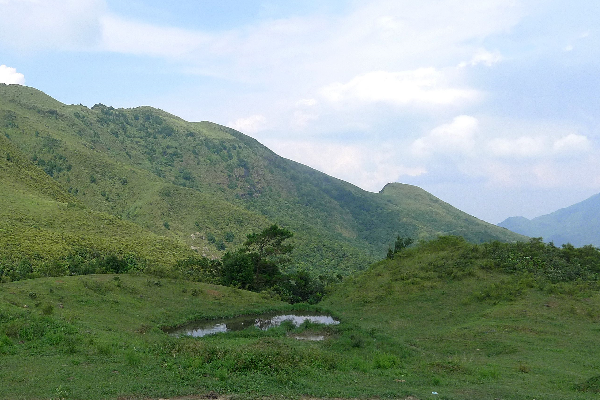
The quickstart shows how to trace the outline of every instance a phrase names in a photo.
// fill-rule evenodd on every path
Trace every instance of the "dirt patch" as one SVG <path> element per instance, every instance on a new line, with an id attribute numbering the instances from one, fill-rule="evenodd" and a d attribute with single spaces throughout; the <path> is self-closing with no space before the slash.
<path id="1" fill-rule="evenodd" d="M 222 293 L 218 291 L 209 289 L 207 289 L 206 292 L 209 295 L 215 297 L 222 297 Z"/>

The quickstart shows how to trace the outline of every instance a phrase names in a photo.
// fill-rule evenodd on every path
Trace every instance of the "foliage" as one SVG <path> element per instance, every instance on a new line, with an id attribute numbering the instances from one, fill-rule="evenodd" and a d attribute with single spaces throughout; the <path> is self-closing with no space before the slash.
<path id="1" fill-rule="evenodd" d="M 392 250 L 391 246 L 388 250 L 387 257 L 389 259 L 393 259 L 395 254 L 399 253 L 400 252 L 411 245 L 414 241 L 414 239 L 407 237 L 400 237 L 400 235 L 398 235 L 394 244 L 394 248 Z"/>
<path id="2" fill-rule="evenodd" d="M 282 267 L 291 260 L 286 256 L 292 251 L 293 246 L 284 242 L 293 237 L 292 232 L 277 225 L 272 225 L 259 233 L 249 233 L 242 248 L 234 252 L 227 252 L 223 257 L 220 269 L 221 278 L 220 283 L 227 286 L 232 286 L 258 292 L 272 292 L 285 301 L 292 304 L 302 302 L 314 304 L 321 300 L 325 292 L 326 279 L 315 279 L 311 273 L 302 269 L 286 273 L 281 272 Z"/>
<path id="3" fill-rule="evenodd" d="M 508 243 L 493 242 L 482 246 L 482 256 L 487 257 L 493 262 L 493 267 L 504 272 L 515 273 L 529 273 L 553 283 L 579 281 L 597 281 L 600 273 L 600 250 L 594 246 L 588 245 L 578 248 L 566 243 L 560 248 L 550 243 L 544 243 L 541 238 L 533 238 L 528 242 Z"/>
<path id="4" fill-rule="evenodd" d="M 284 258 L 292 251 L 293 246 L 282 243 L 294 235 L 288 230 L 274 224 L 259 233 L 252 233 L 247 235 L 247 239 L 242 248 L 235 252 L 228 252 L 224 255 L 221 268 L 222 284 L 230 286 L 235 286 L 254 291 L 261 291 L 273 287 L 281 275 L 280 266 L 289 259 Z"/>

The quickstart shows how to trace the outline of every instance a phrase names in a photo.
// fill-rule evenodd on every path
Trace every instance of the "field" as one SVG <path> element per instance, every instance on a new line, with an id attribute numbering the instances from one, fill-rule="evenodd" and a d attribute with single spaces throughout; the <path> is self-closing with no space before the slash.
<path id="1" fill-rule="evenodd" d="M 159 398 L 216 393 L 237 398 L 299 398 L 304 396 L 327 398 L 508 399 L 595 399 L 600 389 L 600 350 L 596 345 L 600 329 L 600 298 L 594 277 L 580 268 L 578 277 L 549 275 L 544 259 L 549 253 L 554 261 L 566 252 L 534 241 L 525 245 L 471 245 L 457 238 L 444 238 L 408 249 L 333 287 L 318 307 L 342 321 L 339 325 L 325 327 L 309 324 L 296 328 L 288 324 L 268 331 L 253 329 L 201 338 L 175 338 L 162 330 L 192 320 L 315 306 L 288 305 L 266 295 L 226 287 L 146 275 L 115 274 L 41 278 L 3 284 L 0 290 L 0 399 L 128 399 Z M 510 271 L 510 257 L 499 263 L 507 250 L 519 266 L 529 257 L 536 269 L 526 268 L 518 272 Z M 299 341 L 290 336 L 301 331 L 326 335 L 324 342 Z M 585 251 L 573 250 L 570 257 L 579 257 Z M 538 256 L 526 255 L 538 250 Z"/>

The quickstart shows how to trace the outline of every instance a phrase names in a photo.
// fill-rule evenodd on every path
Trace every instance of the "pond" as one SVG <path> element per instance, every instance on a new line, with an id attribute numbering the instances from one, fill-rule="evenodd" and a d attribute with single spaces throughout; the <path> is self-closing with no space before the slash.
<path id="1" fill-rule="evenodd" d="M 264 330 L 281 325 L 284 321 L 289 321 L 297 327 L 306 321 L 319 324 L 330 325 L 340 324 L 339 322 L 328 315 L 319 315 L 315 313 L 287 312 L 289 313 L 274 313 L 250 316 L 245 316 L 212 320 L 199 321 L 179 327 L 168 332 L 172 335 L 177 336 L 185 336 L 202 337 L 208 335 L 232 331 L 240 331 L 253 326 L 258 328 Z M 311 339 L 314 340 L 323 340 L 321 339 Z"/>

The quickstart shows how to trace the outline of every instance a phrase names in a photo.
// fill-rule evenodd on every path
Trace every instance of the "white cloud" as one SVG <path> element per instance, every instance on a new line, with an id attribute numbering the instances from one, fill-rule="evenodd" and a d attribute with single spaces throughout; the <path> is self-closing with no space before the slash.
<path id="1" fill-rule="evenodd" d="M 252 115 L 252 116 L 241 118 L 227 124 L 227 126 L 246 134 L 254 134 L 262 130 L 266 127 L 267 120 L 265 116 L 261 115 Z"/>
<path id="2" fill-rule="evenodd" d="M 475 134 L 477 133 L 479 124 L 477 118 L 466 115 L 462 115 L 454 118 L 452 122 L 438 126 L 432 130 L 429 134 L 414 141 L 411 147 L 412 154 L 418 157 L 427 157 L 436 154 L 446 155 L 463 154 L 469 153 L 474 149 L 475 143 Z"/>
<path id="3" fill-rule="evenodd" d="M 146 55 L 178 59 L 184 57 L 188 58 L 208 45 L 213 38 L 209 35 L 198 31 L 194 31 L 178 28 L 156 26 L 151 24 L 129 20 L 112 15 L 105 15 L 101 18 L 102 30 L 102 48 L 107 51 L 130 54 Z"/>
<path id="4" fill-rule="evenodd" d="M 548 149 L 548 139 L 544 137 L 529 137 L 526 136 L 513 139 L 505 138 L 496 138 L 489 141 L 487 145 L 488 150 L 491 155 L 497 157 L 510 157 L 525 158 L 538 157 L 545 154 Z"/>
<path id="5" fill-rule="evenodd" d="M 469 62 L 463 62 L 459 64 L 459 67 L 466 67 L 467 65 L 474 66 L 481 64 L 490 68 L 492 65 L 502 61 L 503 57 L 499 51 L 490 52 L 484 49 L 479 49 Z"/>
<path id="6" fill-rule="evenodd" d="M 552 148 L 555 153 L 560 154 L 564 154 L 583 153 L 589 151 L 591 148 L 591 144 L 589 140 L 586 136 L 577 134 L 570 134 L 560 138 L 553 143 Z"/>
<path id="7" fill-rule="evenodd" d="M 303 99 L 299 100 L 296 104 L 296 106 L 314 106 L 317 104 L 317 100 L 313 98 L 306 98 L 308 99 Z"/>
<path id="8" fill-rule="evenodd" d="M 366 190 L 377 192 L 387 183 L 394 182 L 407 176 L 418 176 L 426 173 L 425 168 L 420 166 L 406 166 L 398 161 L 398 146 L 391 143 L 384 145 L 376 145 L 364 143 L 356 144 L 344 144 L 333 142 L 291 141 L 276 139 L 267 143 L 268 146 L 282 156 L 293 159 L 317 169 L 330 175 L 352 183 Z"/>
<path id="9" fill-rule="evenodd" d="M 452 87 L 445 81 L 443 73 L 433 68 L 421 68 L 416 70 L 398 72 L 376 71 L 360 75 L 345 83 L 334 83 L 322 88 L 321 93 L 325 99 L 334 102 L 356 101 L 369 103 L 378 102 L 384 102 L 399 105 L 450 105 L 473 100 L 478 97 L 477 91 L 471 89 L 457 88 Z"/>
<path id="10" fill-rule="evenodd" d="M 18 73 L 16 69 L 9 67 L 5 65 L 0 65 L 0 83 L 11 84 L 18 84 L 23 85 L 25 82 L 25 78 L 22 73 Z"/>
<path id="11" fill-rule="evenodd" d="M 97 44 L 100 37 L 100 24 L 99 19 L 106 7 L 105 0 L 6 0 L 0 3 L 0 41 L 22 51 L 45 49 L 71 50 L 92 48 Z"/>
<path id="12" fill-rule="evenodd" d="M 591 150 L 591 144 L 589 140 L 586 136 L 572 133 L 565 136 L 557 137 L 553 138 L 551 134 L 543 136 L 523 136 L 516 138 L 496 138 L 489 140 L 487 144 L 488 154 L 495 157 L 502 158 L 526 158 L 533 159 L 552 158 L 558 156 L 576 156 Z"/>

